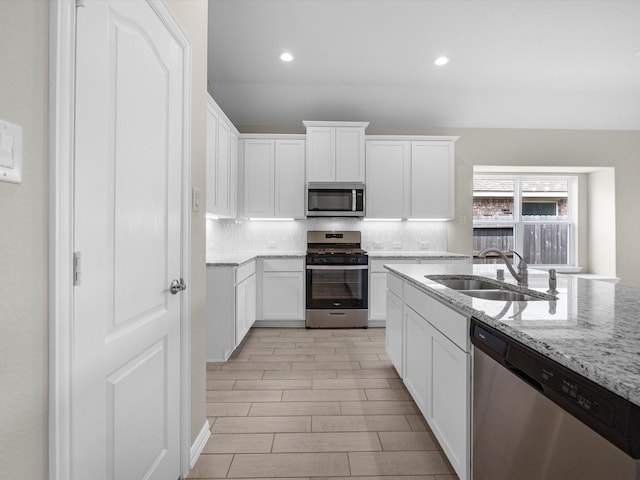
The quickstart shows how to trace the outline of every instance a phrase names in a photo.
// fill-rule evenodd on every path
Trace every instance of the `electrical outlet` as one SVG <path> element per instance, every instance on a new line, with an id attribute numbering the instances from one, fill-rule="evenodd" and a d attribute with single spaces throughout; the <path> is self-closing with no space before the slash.
<path id="1" fill-rule="evenodd" d="M 428 249 L 430 244 L 428 241 L 420 241 L 419 244 L 419 248 L 422 249 Z"/>
<path id="2" fill-rule="evenodd" d="M 267 244 L 268 249 L 276 249 L 278 246 L 278 242 L 276 241 L 271 240 L 269 241 L 268 242 L 268 246 Z"/>
<path id="3" fill-rule="evenodd" d="M 383 242 L 381 241 L 374 241 L 373 244 L 374 249 L 382 249 L 383 247 Z"/>
<path id="4" fill-rule="evenodd" d="M 466 216 L 460 216 L 459 219 L 459 223 L 460 225 L 464 225 L 466 224 L 467 218 Z"/>
<path id="5" fill-rule="evenodd" d="M 392 247 L 394 249 L 401 249 L 402 247 L 402 242 L 393 242 Z"/>

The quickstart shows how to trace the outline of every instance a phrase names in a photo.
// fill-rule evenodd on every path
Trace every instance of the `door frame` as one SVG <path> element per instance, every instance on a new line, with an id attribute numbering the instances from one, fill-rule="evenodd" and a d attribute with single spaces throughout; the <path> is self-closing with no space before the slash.
<path id="1" fill-rule="evenodd" d="M 81 8 L 86 0 L 55 0 L 49 3 L 50 50 L 49 55 L 49 147 L 50 151 L 49 276 L 49 480 L 66 480 L 71 478 L 71 424 L 73 375 L 72 368 L 73 280 L 74 145 L 76 8 Z M 192 69 L 191 43 L 162 0 L 146 0 L 183 50 L 183 69 L 182 177 L 181 234 L 182 248 L 181 261 L 181 275 L 191 287 L 191 103 Z M 190 469 L 191 406 L 190 377 L 190 328 L 191 288 L 182 292 L 180 323 L 180 464 L 181 476 L 186 476 Z"/>

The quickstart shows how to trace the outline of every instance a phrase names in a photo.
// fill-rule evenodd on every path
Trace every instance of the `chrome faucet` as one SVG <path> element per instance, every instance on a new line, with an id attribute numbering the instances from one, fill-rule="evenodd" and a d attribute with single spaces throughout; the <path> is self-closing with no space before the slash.
<path id="1" fill-rule="evenodd" d="M 559 294 L 556 288 L 557 283 L 556 276 L 556 270 L 554 269 L 549 269 L 548 273 L 549 277 L 549 288 L 546 292 L 553 295 Z"/>
<path id="2" fill-rule="evenodd" d="M 479 254 L 480 257 L 485 257 L 487 253 L 496 253 L 503 259 L 506 266 L 511 274 L 518 283 L 518 285 L 527 287 L 528 283 L 528 275 L 527 264 L 521 256 L 515 251 L 511 250 L 511 252 L 519 258 L 518 268 L 517 272 L 505 254 L 500 250 L 492 248 L 483 249 Z"/>

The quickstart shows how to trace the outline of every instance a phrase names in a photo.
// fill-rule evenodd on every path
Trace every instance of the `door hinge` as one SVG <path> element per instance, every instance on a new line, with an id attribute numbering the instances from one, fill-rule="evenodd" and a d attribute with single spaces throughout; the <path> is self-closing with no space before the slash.
<path id="1" fill-rule="evenodd" d="M 81 252 L 73 252 L 73 285 L 78 287 L 81 283 L 81 258 L 82 260 Z"/>

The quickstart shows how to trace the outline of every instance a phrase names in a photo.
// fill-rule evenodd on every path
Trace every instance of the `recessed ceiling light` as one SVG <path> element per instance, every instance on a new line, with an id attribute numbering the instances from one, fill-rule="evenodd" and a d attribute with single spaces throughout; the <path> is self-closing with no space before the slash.
<path id="1" fill-rule="evenodd" d="M 292 61 L 294 57 L 293 56 L 290 52 L 283 52 L 279 54 L 279 56 L 280 60 L 284 62 L 290 62 Z"/>
<path id="2" fill-rule="evenodd" d="M 450 57 L 444 56 L 439 56 L 441 57 L 437 57 L 434 61 L 434 64 L 438 66 L 442 66 L 447 64 L 451 61 Z"/>

